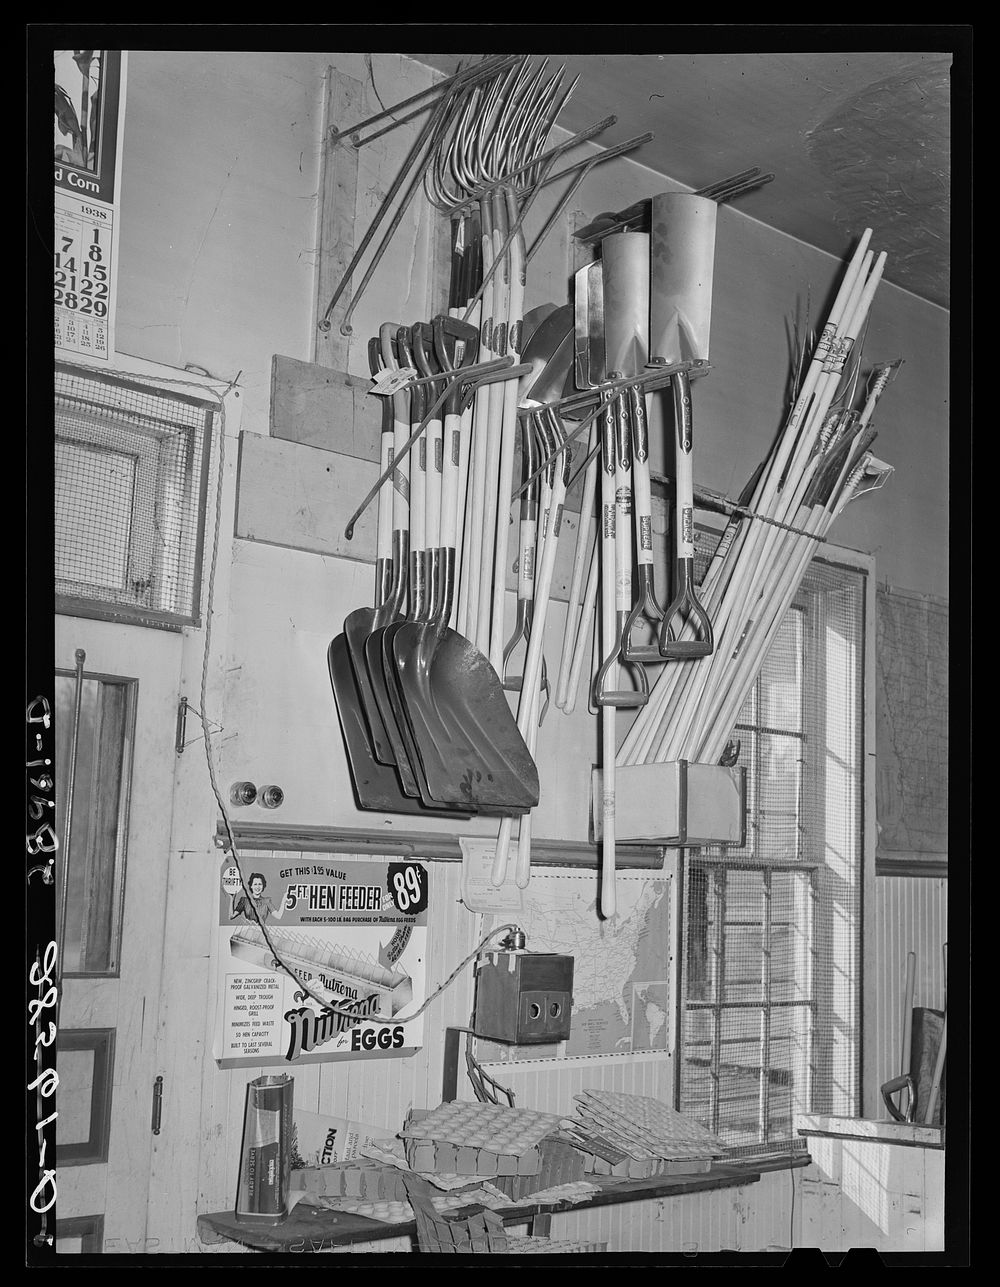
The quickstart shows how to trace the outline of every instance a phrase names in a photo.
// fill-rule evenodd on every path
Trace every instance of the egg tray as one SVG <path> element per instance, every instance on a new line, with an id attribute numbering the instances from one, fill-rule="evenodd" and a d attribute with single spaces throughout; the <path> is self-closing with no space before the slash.
<path id="1" fill-rule="evenodd" d="M 712 1160 L 708 1158 L 660 1159 L 642 1159 L 625 1158 L 615 1164 L 597 1154 L 587 1154 L 584 1160 L 585 1174 L 627 1179 L 645 1179 L 668 1175 L 703 1174 L 711 1170 Z"/>
<path id="2" fill-rule="evenodd" d="M 433 1110 L 411 1110 L 401 1133 L 408 1165 L 415 1172 L 444 1171 L 462 1175 L 537 1176 L 542 1168 L 541 1144 L 545 1137 L 558 1129 L 558 1116 L 492 1105 L 455 1102 L 444 1104 Z"/>
<path id="3" fill-rule="evenodd" d="M 356 1198 L 368 1202 L 397 1202 L 407 1199 L 398 1168 L 377 1162 L 360 1160 L 340 1164 L 292 1170 L 291 1188 L 332 1197 Z"/>
<path id="4" fill-rule="evenodd" d="M 387 1225 L 409 1223 L 414 1220 L 414 1213 L 407 1200 L 381 1200 L 373 1201 L 360 1198 L 337 1197 L 330 1195 L 323 1195 L 318 1199 L 325 1209 L 361 1216 Z"/>
<path id="5" fill-rule="evenodd" d="M 577 1100 L 577 1114 L 585 1130 L 603 1135 L 619 1145 L 628 1155 L 640 1158 L 648 1155 L 671 1159 L 727 1155 L 729 1151 L 724 1141 L 699 1123 L 661 1102 L 649 1097 L 601 1091 L 584 1090 L 573 1097 Z"/>
<path id="6" fill-rule="evenodd" d="M 530 1175 L 523 1174 L 499 1176 L 495 1182 L 497 1187 L 513 1201 L 523 1200 L 540 1191 L 581 1180 L 584 1174 L 584 1154 L 571 1144 L 560 1139 L 546 1138 L 538 1145 L 541 1164 L 538 1172 Z"/>

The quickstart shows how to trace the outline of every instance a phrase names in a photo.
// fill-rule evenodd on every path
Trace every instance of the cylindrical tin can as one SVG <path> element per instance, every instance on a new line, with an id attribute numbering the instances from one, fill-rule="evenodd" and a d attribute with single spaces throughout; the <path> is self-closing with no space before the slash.
<path id="1" fill-rule="evenodd" d="M 235 1215 L 237 1220 L 278 1223 L 288 1216 L 291 1161 L 293 1095 L 293 1078 L 286 1074 L 260 1076 L 248 1085 Z"/>

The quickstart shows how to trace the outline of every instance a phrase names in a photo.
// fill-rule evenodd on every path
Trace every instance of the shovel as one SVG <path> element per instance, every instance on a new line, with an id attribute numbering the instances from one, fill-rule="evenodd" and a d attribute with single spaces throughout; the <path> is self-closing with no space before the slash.
<path id="1" fill-rule="evenodd" d="M 396 619 L 371 637 L 368 657 L 373 685 L 381 703 L 387 728 L 394 732 L 393 744 L 399 767 L 405 766 L 416 793 L 427 808 L 447 808 L 450 803 L 437 798 L 427 783 L 420 752 L 410 726 L 404 701 L 397 681 L 393 648 L 395 637 L 406 624 L 424 619 L 433 609 L 432 595 L 434 590 L 430 557 L 425 538 L 428 451 L 426 429 L 410 457 L 409 519 L 410 525 L 409 550 L 409 613 L 405 620 Z M 410 420 L 418 426 L 423 419 L 428 399 L 433 400 L 425 391 L 429 386 L 415 386 L 410 392 Z M 401 326 L 396 335 L 403 366 L 415 367 L 411 330 Z"/>
<path id="2" fill-rule="evenodd" d="M 648 359 L 649 303 L 649 234 L 642 232 L 620 232 L 602 240 L 602 256 L 605 267 L 605 325 L 608 369 L 626 378 L 640 376 Z M 634 486 L 637 581 L 636 600 L 623 626 L 622 654 L 628 661 L 661 662 L 657 636 L 664 613 L 656 598 L 653 576 L 652 515 L 647 423 L 645 399 L 638 384 L 629 388 L 626 394 L 632 433 L 632 479 Z M 639 643 L 634 633 L 641 618 L 653 627 L 653 643 Z"/>
<path id="3" fill-rule="evenodd" d="M 371 743 L 376 758 L 383 763 L 392 764 L 395 760 L 386 728 L 375 697 L 365 660 L 365 644 L 373 629 L 386 625 L 396 614 L 398 606 L 390 594 L 392 573 L 393 489 L 388 479 L 379 491 L 376 536 L 376 606 L 354 609 L 344 621 L 344 633 L 359 695 L 369 730 Z M 383 397 L 380 445 L 380 475 L 391 462 L 394 448 L 394 409 L 389 397 Z M 380 338 L 375 336 L 369 343 L 369 363 L 372 376 L 377 376 L 383 365 Z"/>
<path id="4" fill-rule="evenodd" d="M 534 598 L 535 564 L 538 520 L 538 488 L 535 481 L 521 494 L 519 520 L 519 548 L 517 566 L 517 605 L 514 632 L 503 648 L 501 679 L 505 690 L 521 692 L 523 676 L 508 675 L 511 657 L 521 641 L 528 646 L 532 623 L 532 609 Z M 537 460 L 534 427 L 530 415 L 521 418 L 522 443 L 522 462 L 524 477 L 529 479 Z M 545 681 L 543 668 L 543 687 Z"/>
<path id="5" fill-rule="evenodd" d="M 710 332 L 717 204 L 712 198 L 668 192 L 651 198 L 651 290 L 650 365 L 708 361 Z M 665 610 L 659 633 L 659 653 L 668 660 L 710 656 L 714 647 L 712 624 L 697 596 L 694 581 L 693 424 L 690 381 L 685 371 L 671 377 L 675 427 L 675 597 Z M 686 624 L 694 637 L 680 638 Z"/>
<path id="6" fill-rule="evenodd" d="M 597 568 L 600 540 L 595 539 L 591 555 L 590 573 L 579 617 L 573 618 L 580 594 L 592 527 L 598 465 L 596 448 L 600 437 L 600 424 L 596 419 L 591 426 L 588 447 L 589 462 L 586 467 L 574 564 L 570 587 L 556 702 L 568 714 L 574 709 L 589 623 L 596 603 Z M 591 264 L 577 270 L 574 283 L 574 361 L 562 394 L 567 398 L 576 390 L 581 392 L 598 387 L 590 372 L 591 354 L 589 319 L 589 279 L 592 272 L 600 272 L 600 266 Z M 599 352 L 595 350 L 595 362 L 603 366 L 604 337 L 602 332 L 599 338 Z"/>
<path id="7" fill-rule="evenodd" d="M 396 813 L 455 817 L 455 811 L 434 811 L 425 807 L 412 780 L 408 791 L 403 787 L 405 773 L 380 761 L 375 754 L 346 634 L 342 632 L 332 640 L 328 650 L 328 667 L 341 725 L 356 802 L 361 809 Z M 388 569 L 380 564 L 376 584 L 375 620 L 395 618 L 405 590 L 405 562 L 407 549 L 404 530 L 406 509 L 405 488 L 401 493 L 395 483 L 386 487 L 396 497 L 395 504 L 381 492 L 379 498 L 379 530 L 382 530 L 384 511 L 389 511 L 394 526 Z M 386 400 L 393 417 L 398 414 Z"/>
<path id="8" fill-rule="evenodd" d="M 517 725 L 530 751 L 534 753 L 538 724 L 539 680 L 541 669 L 546 614 L 555 561 L 559 530 L 570 467 L 570 453 L 567 449 L 562 460 L 555 460 L 553 485 L 547 511 L 544 515 L 537 587 L 537 617 L 530 637 L 519 704 Z M 521 889 L 527 888 L 530 877 L 530 850 L 531 822 L 529 813 L 521 819 L 514 883 Z M 506 878 L 512 826 L 510 818 L 504 818 L 500 825 L 490 880 L 496 886 L 501 886 Z M 548 455 L 560 444 L 562 433 L 554 414 L 549 410 L 541 426 L 542 450 Z"/>
<path id="9" fill-rule="evenodd" d="M 421 423 L 425 394 L 422 386 L 412 391 L 393 394 L 393 419 L 394 461 L 399 460 L 393 472 L 394 551 L 398 550 L 398 580 L 391 610 L 364 642 L 364 662 L 386 734 L 389 739 L 391 757 L 387 763 L 395 764 L 405 794 L 421 799 L 421 791 L 386 677 L 384 663 L 385 633 L 403 623 L 402 611 L 408 583 L 410 612 L 422 610 L 423 564 L 416 551 L 411 551 L 411 478 L 417 486 L 415 457 L 403 455 L 403 448 L 409 437 L 412 423 Z M 385 321 L 379 331 L 383 359 L 398 369 L 401 355 L 404 366 L 412 367 L 413 361 L 407 329 Z M 401 354 L 399 345 L 400 331 L 408 338 Z M 421 513 L 423 502 L 423 474 L 419 482 Z M 417 462 L 425 445 L 422 438 L 416 454 Z"/>
<path id="10" fill-rule="evenodd" d="M 403 793 L 397 770 L 380 762 L 374 756 L 349 655 L 346 637 L 340 633 L 332 641 L 328 650 L 328 666 L 341 726 L 356 801 L 360 809 L 401 814 L 461 818 L 472 816 L 452 809 L 432 809 L 425 806 L 421 799 Z"/>
<path id="11" fill-rule="evenodd" d="M 426 620 L 408 622 L 399 628 L 392 642 L 393 661 L 400 691 L 429 792 L 433 799 L 481 812 L 522 813 L 537 805 L 539 792 L 537 769 L 511 714 L 499 678 L 486 656 L 463 636 L 448 627 L 454 594 L 458 496 L 460 492 L 458 457 L 451 450 L 442 455 L 439 550 L 440 592 L 435 598 L 433 614 Z M 427 466 L 432 470 L 437 462 L 431 458 Z"/>
<path id="12" fill-rule="evenodd" d="M 595 704 L 606 707 L 631 707 L 644 705 L 648 700 L 648 683 L 644 667 L 625 658 L 623 647 L 625 629 L 632 607 L 632 439 L 628 388 L 620 388 L 612 400 L 614 444 L 614 548 L 601 546 L 613 560 L 614 611 L 616 624 L 613 645 L 609 650 L 607 639 L 603 642 L 604 660 L 597 675 Z M 619 244 L 635 248 L 635 242 L 623 243 L 621 239 L 643 235 L 621 233 L 601 243 L 609 252 L 601 261 L 600 300 L 598 305 L 596 273 L 590 278 L 589 323 L 592 334 L 598 323 L 597 308 L 604 334 L 604 379 L 619 380 L 638 373 L 640 317 L 636 314 L 633 297 L 641 287 L 642 273 L 634 271 L 636 262 L 620 257 Z M 612 679 L 619 679 L 624 668 L 636 678 L 637 688 L 629 689 L 613 686 Z"/>

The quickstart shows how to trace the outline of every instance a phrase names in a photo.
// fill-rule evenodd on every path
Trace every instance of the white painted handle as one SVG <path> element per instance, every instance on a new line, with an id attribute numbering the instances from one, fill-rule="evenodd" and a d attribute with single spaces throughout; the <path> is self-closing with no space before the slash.
<path id="1" fill-rule="evenodd" d="M 391 474 L 387 474 L 386 480 L 379 489 L 376 540 L 376 558 L 380 560 L 391 558 L 393 521 L 393 491 Z M 380 461 L 379 468 L 380 476 L 387 471 L 394 457 L 394 440 L 392 432 L 385 432 L 380 435 Z"/>
<path id="2" fill-rule="evenodd" d="M 442 466 L 440 499 L 441 517 L 439 542 L 442 547 L 455 549 L 456 545 L 457 529 L 457 514 L 461 445 L 461 415 L 449 413 L 445 419 L 442 432 Z"/>
<path id="3" fill-rule="evenodd" d="M 507 870 L 512 828 L 512 818 L 506 815 L 501 820 L 498 832 L 493 865 L 491 873 L 491 881 L 494 886 L 500 886 L 505 882 Z"/>
<path id="4" fill-rule="evenodd" d="M 555 700 L 556 706 L 564 709 L 569 695 L 571 671 L 575 641 L 584 624 L 582 612 L 577 616 L 576 608 L 583 582 L 583 575 L 593 522 L 593 508 L 596 489 L 597 461 L 596 455 L 586 467 L 573 570 L 566 613 L 563 643 Z M 592 451 L 597 441 L 597 421 L 591 424 L 588 451 Z"/>
<path id="5" fill-rule="evenodd" d="M 441 509 L 443 472 L 443 422 L 437 418 L 430 421 L 426 430 L 426 471 L 425 524 L 427 549 L 439 548 L 442 543 L 441 537 L 442 519 Z"/>
<path id="6" fill-rule="evenodd" d="M 563 706 L 564 711 L 569 715 L 575 709 L 581 674 L 588 647 L 592 650 L 593 629 L 599 580 L 599 541 L 595 541 L 592 550 L 591 564 L 575 644 L 575 651 L 569 677 L 568 688 Z"/>

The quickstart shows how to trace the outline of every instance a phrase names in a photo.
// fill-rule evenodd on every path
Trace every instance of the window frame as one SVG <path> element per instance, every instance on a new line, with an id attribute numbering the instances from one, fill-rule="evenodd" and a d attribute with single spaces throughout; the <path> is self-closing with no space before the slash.
<path id="1" fill-rule="evenodd" d="M 165 387 L 161 377 L 133 367 L 140 364 L 130 360 L 126 372 L 95 367 L 86 362 L 58 359 L 55 364 L 55 370 L 98 382 L 112 388 L 175 401 L 199 409 L 204 417 L 200 449 L 188 456 L 200 455 L 200 472 L 197 495 L 190 498 L 188 514 L 195 527 L 195 537 L 191 560 L 189 611 L 183 613 L 86 596 L 86 583 L 80 582 L 80 595 L 57 590 L 54 597 L 55 613 L 62 615 L 102 620 L 181 632 L 186 627 L 200 628 L 202 621 L 202 600 L 207 508 L 215 435 L 222 432 L 217 403 L 210 397 L 201 397 L 191 391 Z M 59 435 L 65 441 L 91 447 L 108 446 L 102 439 L 100 427 L 105 419 L 127 429 L 127 420 L 117 420 L 114 407 L 94 407 L 88 403 L 80 405 L 79 414 L 93 423 L 93 434 Z M 150 467 L 143 463 L 154 450 L 151 437 L 136 430 L 136 437 L 146 439 L 132 453 L 136 461 L 136 489 L 152 496 L 154 503 L 161 493 L 161 477 L 153 464 L 153 478 L 142 487 L 139 476 Z M 126 558 L 130 567 L 143 553 L 143 542 L 135 543 L 130 535 Z M 194 427 L 179 425 L 174 430 L 192 433 Z"/>
<path id="2" fill-rule="evenodd" d="M 877 1092 L 878 1070 L 871 1066 L 877 1043 L 866 1039 L 875 1017 L 875 1001 L 865 983 L 875 974 L 874 946 L 865 930 L 868 910 L 874 906 L 876 841 L 875 774 L 876 593 L 875 560 L 870 554 L 819 542 L 812 561 L 861 576 L 861 639 L 857 654 L 859 667 L 858 712 L 860 745 L 858 823 L 860 829 L 857 907 L 858 920 L 855 988 L 857 1017 L 851 1062 L 855 1074 L 851 1114 L 861 1116 Z M 689 854 L 682 867 L 684 871 L 677 979 L 677 1058 L 675 1062 L 675 1105 L 680 1108 L 684 1057 L 683 1041 L 688 1000 L 684 985 L 688 964 L 689 907 L 688 868 L 692 860 Z M 759 860 L 752 857 L 732 864 L 740 869 L 755 870 L 788 868 L 810 872 L 807 896 L 814 903 L 817 895 L 814 873 L 819 863 Z M 747 1154 L 783 1151 L 795 1145 L 794 1133 L 790 1139 L 759 1143 L 757 1147 L 740 1146 Z M 705 871 L 727 867 L 726 855 L 699 855 L 694 859 Z M 713 538 L 720 533 L 710 528 Z M 804 675 L 803 692 L 808 681 Z"/>
<path id="3" fill-rule="evenodd" d="M 129 840 L 129 825 L 139 692 L 139 681 L 133 677 L 84 671 L 81 680 L 119 686 L 124 689 L 125 707 L 123 719 L 122 771 L 115 830 L 112 900 L 112 952 L 108 968 L 101 970 L 84 970 L 68 968 L 63 964 L 62 975 L 66 978 L 116 979 L 120 977 L 121 944 L 124 925 L 124 910 Z M 76 671 L 57 667 L 55 673 L 58 678 L 74 679 Z M 65 931 L 65 927 L 59 925 L 60 937 Z M 61 913 L 57 913 L 57 921 L 61 919 Z"/>

